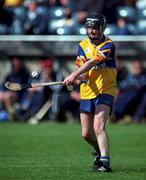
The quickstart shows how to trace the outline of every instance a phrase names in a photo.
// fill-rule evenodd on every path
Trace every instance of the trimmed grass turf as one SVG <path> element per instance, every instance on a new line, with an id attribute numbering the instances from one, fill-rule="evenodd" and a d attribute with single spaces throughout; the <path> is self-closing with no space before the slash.
<path id="1" fill-rule="evenodd" d="M 97 174 L 91 170 L 91 165 L 93 158 L 90 154 L 92 150 L 82 139 L 80 129 L 80 124 L 66 124 L 44 123 L 34 126 L 23 124 L 15 124 L 5 123 L 0 125 L 0 180 L 5 180 L 9 179 L 20 180 L 28 179 L 41 180 L 45 179 L 50 180 L 92 180 L 98 179 L 107 180 L 146 180 L 146 125 L 108 125 L 109 135 L 110 135 L 111 155 L 113 173 L 109 174 Z"/>

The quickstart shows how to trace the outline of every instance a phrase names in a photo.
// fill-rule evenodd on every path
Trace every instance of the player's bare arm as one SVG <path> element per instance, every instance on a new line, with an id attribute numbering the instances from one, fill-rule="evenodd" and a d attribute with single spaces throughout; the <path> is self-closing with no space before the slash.
<path id="1" fill-rule="evenodd" d="M 72 85 L 74 82 L 79 76 L 80 75 L 86 72 L 99 63 L 100 62 L 90 59 L 92 60 L 89 60 L 86 62 L 76 70 L 67 77 L 65 78 L 64 83 L 66 85 Z"/>

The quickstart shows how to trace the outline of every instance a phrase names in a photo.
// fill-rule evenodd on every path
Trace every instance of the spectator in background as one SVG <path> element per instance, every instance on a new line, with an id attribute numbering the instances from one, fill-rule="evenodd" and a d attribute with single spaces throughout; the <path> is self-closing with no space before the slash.
<path id="1" fill-rule="evenodd" d="M 132 63 L 133 73 L 129 73 L 127 76 L 127 78 L 119 83 L 119 86 L 120 92 L 117 97 L 115 102 L 114 113 L 116 117 L 117 121 L 121 121 L 130 122 L 132 121 L 131 117 L 133 117 L 133 114 L 136 118 L 136 113 L 139 108 L 144 96 L 145 96 L 146 78 L 146 73 L 144 69 L 143 63 L 140 61 L 137 60 Z"/>
<path id="2" fill-rule="evenodd" d="M 135 3 L 139 0 L 124 0 L 124 6 L 133 6 L 133 7 L 137 4 Z M 144 1 L 145 1 L 146 0 L 144 0 Z"/>
<path id="3" fill-rule="evenodd" d="M 62 34 L 60 35 L 66 34 L 70 35 L 74 33 L 73 31 L 74 21 L 72 17 L 72 6 L 70 2 L 70 0 L 60 0 L 56 1 L 48 1 L 50 2 L 48 6 L 49 7 L 48 11 L 49 11 L 48 31 L 48 34 Z"/>
<path id="4" fill-rule="evenodd" d="M 103 7 L 102 12 L 105 16 L 106 18 L 107 16 L 107 23 L 112 23 L 116 24 L 117 20 L 117 11 L 116 11 L 119 6 L 123 6 L 124 4 L 123 5 L 123 0 L 117 0 L 119 1 L 115 0 L 109 0 L 107 1 L 105 0 Z"/>
<path id="5" fill-rule="evenodd" d="M 121 82 L 125 80 L 126 79 L 129 72 L 128 71 L 127 67 L 123 65 L 119 58 L 120 57 L 117 57 L 116 62 L 117 76 L 117 87 L 118 89 L 116 97 L 119 97 L 122 92 L 120 88 L 120 86 Z M 114 113 L 114 109 L 117 107 L 114 107 L 113 110 L 113 112 L 110 118 L 110 121 L 114 123 L 115 122 L 117 122 L 117 118 Z"/>
<path id="6" fill-rule="evenodd" d="M 71 8 L 72 4 L 71 5 L 70 0 L 60 0 L 60 3 L 61 5 L 64 9 L 65 16 L 67 19 L 71 19 L 72 17 L 72 10 L 71 12 L 72 6 Z"/>
<path id="7" fill-rule="evenodd" d="M 48 0 L 48 3 L 46 4 L 48 4 L 50 8 L 56 6 L 60 6 L 61 5 L 59 0 Z"/>
<path id="8" fill-rule="evenodd" d="M 128 21 L 127 23 L 126 19 L 122 18 L 118 18 L 120 19 L 117 19 L 117 26 L 118 30 L 117 28 L 117 34 L 115 35 L 130 35 L 131 34 L 128 28 Z"/>
<path id="9" fill-rule="evenodd" d="M 5 110 L 9 113 L 10 117 L 10 119 L 15 120 L 15 103 L 20 103 L 25 92 L 25 90 L 17 92 L 14 92 L 9 90 L 4 87 L 4 83 L 7 81 L 9 81 L 17 83 L 28 83 L 29 77 L 29 72 L 25 65 L 23 64 L 22 60 L 21 60 L 17 57 L 13 57 L 11 60 L 11 69 L 6 76 L 3 81 L 0 88 L 0 102 L 2 106 L 2 109 L 0 110 Z"/>
<path id="10" fill-rule="evenodd" d="M 143 91 L 143 96 L 138 106 L 136 111 L 134 113 L 132 117 L 134 123 L 146 123 L 146 88 L 144 88 Z"/>
<path id="11" fill-rule="evenodd" d="M 25 121 L 29 120 L 31 124 L 32 123 L 37 123 L 38 121 L 39 120 L 35 118 L 35 116 L 45 103 L 46 103 L 49 99 L 51 103 L 52 101 L 52 105 L 49 111 L 49 119 L 53 119 L 57 118 L 59 112 L 58 105 L 59 107 L 58 100 L 59 96 L 61 91 L 63 91 L 63 86 L 58 85 L 56 86 L 50 86 L 38 88 L 29 89 L 29 90 L 24 97 L 24 100 L 20 107 L 17 111 L 17 118 L 18 116 L 20 120 Z M 51 59 L 44 59 L 46 60 L 41 60 L 39 63 L 40 70 L 39 77 L 36 79 L 34 79 L 34 82 L 44 82 L 61 81 L 63 78 L 60 72 L 56 72 L 54 69 L 53 62 Z"/>
<path id="12" fill-rule="evenodd" d="M 103 14 L 107 19 L 107 23 L 116 23 L 117 19 L 117 13 L 116 11 L 117 7 L 122 6 L 123 4 L 123 0 L 118 0 L 120 1 L 114 0 L 99 0 L 101 1 L 93 0 L 80 0 L 76 2 L 76 6 L 75 13 L 76 11 L 77 15 L 75 15 L 77 19 L 77 23 L 78 21 L 81 25 L 82 24 L 84 23 L 86 18 L 90 13 L 95 12 Z"/>
<path id="13" fill-rule="evenodd" d="M 107 21 L 107 23 L 116 23 L 117 19 L 117 14 L 116 10 L 119 6 L 123 6 L 123 0 L 107 0 L 109 1 L 105 0 L 101 0 L 99 1 L 95 0 L 91 0 L 90 2 L 89 0 L 89 13 L 93 13 L 91 12 L 95 11 L 102 14 L 106 17 Z"/>
<path id="14" fill-rule="evenodd" d="M 76 22 L 76 23 L 83 24 L 84 25 L 87 15 L 88 17 L 89 4 L 88 0 L 79 0 L 78 2 L 77 0 L 75 7 L 77 8 L 73 9 L 76 11 L 74 11 L 74 15 L 73 15 Z"/>
<path id="15" fill-rule="evenodd" d="M 33 35 L 42 34 L 47 34 L 47 18 L 48 18 L 46 14 L 42 11 L 41 12 L 36 1 L 35 0 L 31 0 L 27 2 L 26 1 L 27 15 L 26 22 L 24 24 L 25 33 L 28 34 L 35 34 Z"/>
<path id="16" fill-rule="evenodd" d="M 126 66 L 122 65 L 122 64 L 119 58 L 117 56 L 116 62 L 117 76 L 117 85 L 119 88 L 121 81 L 125 80 L 128 74 L 128 68 L 127 70 Z"/>
<path id="17" fill-rule="evenodd" d="M 5 0 L 0 0 L 0 34 L 8 34 L 9 32 L 8 28 L 12 25 L 13 19 L 13 13 L 5 8 L 4 6 Z"/>

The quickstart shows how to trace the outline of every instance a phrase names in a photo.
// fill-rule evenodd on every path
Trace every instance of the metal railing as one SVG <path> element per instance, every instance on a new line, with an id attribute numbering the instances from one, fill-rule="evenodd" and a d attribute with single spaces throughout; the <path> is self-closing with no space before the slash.
<path id="1" fill-rule="evenodd" d="M 29 41 L 34 42 L 40 41 L 49 42 L 57 42 L 55 41 L 61 42 L 65 41 L 66 42 L 76 42 L 80 41 L 85 38 L 86 38 L 86 36 L 74 35 L 0 35 L 0 41 L 26 41 L 31 42 Z M 146 41 L 146 36 L 142 35 L 120 35 L 122 36 L 116 35 L 109 35 L 109 38 L 116 42 L 141 42 Z"/>
<path id="2" fill-rule="evenodd" d="M 82 40 L 88 36 L 78 35 L 0 35 L 0 52 L 2 52 L 8 55 L 9 56 L 14 55 L 31 57 L 32 56 L 46 56 L 51 54 L 55 56 L 64 57 L 71 56 L 75 56 L 77 51 L 77 44 Z M 109 39 L 110 38 L 114 41 L 118 48 L 117 49 L 117 54 L 120 56 L 128 57 L 129 58 L 138 57 L 142 57 L 142 59 L 146 59 L 146 36 L 140 35 L 127 35 L 115 36 L 109 35 Z"/>

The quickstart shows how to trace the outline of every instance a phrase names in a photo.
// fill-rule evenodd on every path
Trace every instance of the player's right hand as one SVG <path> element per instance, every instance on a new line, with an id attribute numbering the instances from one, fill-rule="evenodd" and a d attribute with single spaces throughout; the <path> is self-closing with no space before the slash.
<path id="1" fill-rule="evenodd" d="M 67 86 L 72 85 L 73 85 L 76 78 L 75 74 L 73 73 L 71 74 L 67 77 L 64 79 L 63 84 Z"/>

